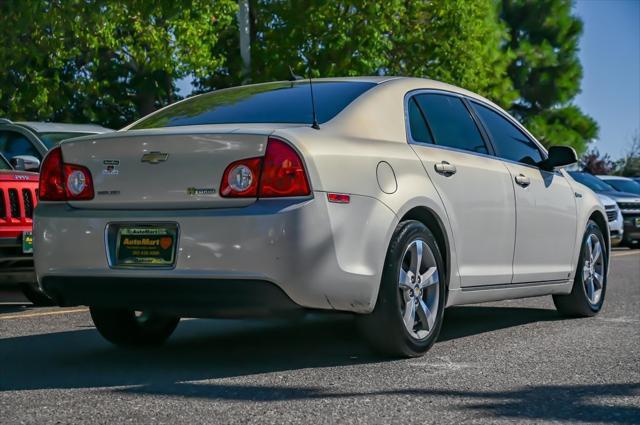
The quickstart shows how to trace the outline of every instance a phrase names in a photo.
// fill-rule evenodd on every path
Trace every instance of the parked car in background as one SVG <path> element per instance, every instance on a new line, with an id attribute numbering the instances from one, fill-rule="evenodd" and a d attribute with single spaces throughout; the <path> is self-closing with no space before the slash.
<path id="1" fill-rule="evenodd" d="M 585 172 L 570 171 L 569 173 L 575 180 L 591 189 L 595 192 L 609 197 L 617 202 L 623 216 L 624 224 L 624 234 L 621 244 L 631 248 L 640 248 L 640 195 L 632 193 L 618 191 L 613 187 L 597 177 L 589 173 Z"/>
<path id="2" fill-rule="evenodd" d="M 0 288 L 12 290 L 21 289 L 30 301 L 38 305 L 44 305 L 51 304 L 51 300 L 39 290 L 36 282 L 33 264 L 33 238 L 32 233 L 33 213 L 37 203 L 38 173 L 14 170 L 6 159 L 0 153 Z"/>
<path id="3" fill-rule="evenodd" d="M 640 183 L 631 178 L 626 177 L 603 175 L 596 176 L 618 191 L 632 193 L 640 196 Z"/>
<path id="4" fill-rule="evenodd" d="M 4 118 L 0 118 L 0 153 L 17 169 L 23 169 L 29 171 L 37 171 L 45 154 L 62 140 L 86 135 L 101 134 L 114 131 L 101 126 L 90 124 L 76 124 L 41 122 L 13 122 Z"/>
<path id="5" fill-rule="evenodd" d="M 612 246 L 616 246 L 621 243 L 624 232 L 624 220 L 620 209 L 618 206 L 616 201 L 607 196 L 602 194 L 597 194 L 605 208 L 609 225 L 609 229 Z"/>
<path id="6" fill-rule="evenodd" d="M 595 194 L 570 179 L 562 167 L 578 161 L 571 147 L 555 146 L 546 151 L 521 124 L 498 106 L 471 92 L 433 80 L 390 77 L 355 77 L 299 81 L 275 82 L 227 89 L 192 97 L 156 112 L 118 132 L 68 140 L 51 150 L 43 162 L 34 232 L 36 269 L 42 286 L 60 305 L 88 305 L 97 330 L 109 341 L 123 346 L 160 344 L 170 336 L 181 317 L 237 317 L 288 313 L 309 309 L 356 312 L 365 334 L 377 349 L 397 356 L 420 356 L 437 340 L 446 306 L 551 294 L 559 313 L 574 316 L 593 316 L 601 310 L 605 297 L 610 247 L 606 210 Z"/>

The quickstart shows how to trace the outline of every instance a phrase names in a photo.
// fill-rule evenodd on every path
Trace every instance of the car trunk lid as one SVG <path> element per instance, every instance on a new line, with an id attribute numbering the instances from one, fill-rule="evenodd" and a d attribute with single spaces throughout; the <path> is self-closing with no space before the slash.
<path id="1" fill-rule="evenodd" d="M 69 201 L 70 205 L 77 208 L 128 209 L 179 209 L 241 207 L 255 202 L 255 198 L 224 198 L 218 193 L 225 168 L 231 163 L 240 159 L 263 156 L 266 146 L 268 133 L 253 132 L 240 134 L 231 132 L 217 133 L 179 133 L 137 132 L 116 132 L 107 136 L 65 142 L 61 145 L 64 162 L 84 166 L 90 170 L 94 186 L 94 199 L 87 201 Z"/>

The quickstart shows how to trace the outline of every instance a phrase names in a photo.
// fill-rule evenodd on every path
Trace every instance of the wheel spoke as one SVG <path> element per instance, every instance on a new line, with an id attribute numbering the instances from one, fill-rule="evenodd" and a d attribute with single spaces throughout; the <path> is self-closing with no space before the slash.
<path id="1" fill-rule="evenodd" d="M 593 257 L 593 241 L 590 235 L 587 239 L 587 241 L 588 255 L 590 259 Z"/>
<path id="2" fill-rule="evenodd" d="M 418 317 L 419 317 L 423 326 L 426 326 L 426 330 L 430 331 L 433 327 L 434 319 L 433 321 L 432 315 L 430 310 L 424 301 L 425 300 L 419 299 Z"/>
<path id="3" fill-rule="evenodd" d="M 592 278 L 589 278 L 586 284 L 587 296 L 590 302 L 593 302 L 594 298 L 594 294 L 595 290 L 593 280 Z"/>
<path id="4" fill-rule="evenodd" d="M 413 332 L 413 328 L 415 323 L 415 313 L 416 307 L 413 297 L 406 302 L 404 315 L 403 316 L 403 320 L 406 326 L 409 331 Z"/>
<path id="5" fill-rule="evenodd" d="M 591 262 L 594 263 L 600 258 L 601 252 L 601 246 L 599 242 L 596 242 L 596 243 L 593 250 Z"/>
<path id="6" fill-rule="evenodd" d="M 425 273 L 421 275 L 420 283 L 419 285 L 421 289 L 439 283 L 439 276 L 437 272 L 437 267 L 434 266 L 427 269 Z"/>
<path id="7" fill-rule="evenodd" d="M 413 277 L 413 273 L 410 271 L 405 271 L 401 266 L 400 270 L 399 285 L 402 289 L 411 289 L 413 288 L 413 284 L 411 282 L 411 278 Z"/>
<path id="8" fill-rule="evenodd" d="M 594 272 L 593 276 L 593 280 L 595 284 L 596 289 L 602 289 L 603 285 L 603 276 L 600 274 L 596 272 Z"/>
<path id="9" fill-rule="evenodd" d="M 423 252 L 423 241 L 417 240 L 412 244 L 411 249 L 411 262 L 410 269 L 412 273 L 413 271 L 414 276 L 419 276 L 421 267 Z"/>

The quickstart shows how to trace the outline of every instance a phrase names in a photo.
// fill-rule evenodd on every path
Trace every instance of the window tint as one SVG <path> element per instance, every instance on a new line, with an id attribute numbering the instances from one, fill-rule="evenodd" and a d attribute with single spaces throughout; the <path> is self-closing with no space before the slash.
<path id="1" fill-rule="evenodd" d="M 614 191 L 616 190 L 613 187 L 599 179 L 591 174 L 584 172 L 580 172 L 570 171 L 569 173 L 573 179 L 582 184 L 588 187 L 595 192 Z"/>
<path id="2" fill-rule="evenodd" d="M 412 139 L 417 142 L 429 143 L 433 143 L 432 139 L 423 116 L 416 102 L 415 98 L 410 98 L 408 108 L 411 135 Z"/>
<path id="3" fill-rule="evenodd" d="M 604 182 L 610 185 L 615 189 L 619 191 L 632 193 L 636 194 L 640 194 L 640 183 L 632 180 L 614 179 L 608 179 Z"/>
<path id="4" fill-rule="evenodd" d="M 63 140 L 78 137 L 94 134 L 94 133 L 65 132 L 46 132 L 44 133 L 38 133 L 38 136 L 43 143 L 50 149 L 56 146 Z"/>
<path id="5" fill-rule="evenodd" d="M 7 160 L 0 154 L 0 170 L 11 170 L 12 168 Z"/>
<path id="6" fill-rule="evenodd" d="M 40 159 L 41 155 L 27 138 L 20 133 L 9 131 L 2 131 L 0 134 L 0 152 L 9 160 L 18 155 L 30 155 Z"/>
<path id="7" fill-rule="evenodd" d="M 445 95 L 429 94 L 415 96 L 420 107 L 424 113 L 428 123 L 433 133 L 435 144 L 486 154 L 489 153 L 476 125 L 463 102 L 459 98 Z"/>
<path id="8" fill-rule="evenodd" d="M 497 155 L 502 158 L 531 165 L 535 165 L 542 160 L 542 155 L 536 144 L 514 125 L 499 114 L 488 108 L 479 104 L 472 102 L 475 109 L 487 128 L 490 134 L 496 150 Z"/>
<path id="9" fill-rule="evenodd" d="M 209 124 L 254 123 L 280 123 L 311 124 L 313 120 L 309 81 L 283 82 L 244 86 L 211 92 L 200 96 L 196 96 L 174 105 L 139 122 L 131 129 L 140 129 L 166 127 Z M 333 82 L 319 81 L 313 83 L 316 110 L 319 124 L 330 120 L 361 94 L 373 87 L 375 83 L 359 82 Z"/>

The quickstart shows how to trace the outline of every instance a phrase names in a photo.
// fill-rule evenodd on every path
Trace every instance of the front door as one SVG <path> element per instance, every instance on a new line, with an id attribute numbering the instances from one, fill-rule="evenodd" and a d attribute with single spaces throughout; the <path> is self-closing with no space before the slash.
<path id="1" fill-rule="evenodd" d="M 408 108 L 412 146 L 420 158 L 444 205 L 453 231 L 454 247 L 457 255 L 462 287 L 511 283 L 515 233 L 515 202 L 511 175 L 502 161 L 489 156 L 488 148 L 466 106 L 459 97 L 432 93 L 414 95 L 409 101 Z"/>
<path id="2" fill-rule="evenodd" d="M 497 156 L 503 159 L 513 181 L 516 205 L 516 239 L 513 266 L 513 283 L 567 280 L 571 272 L 575 249 L 577 219 L 575 195 L 562 173 L 542 171 L 537 165 L 544 158 L 544 154 L 535 141 L 507 117 L 487 105 L 470 102 L 488 131 Z"/>

